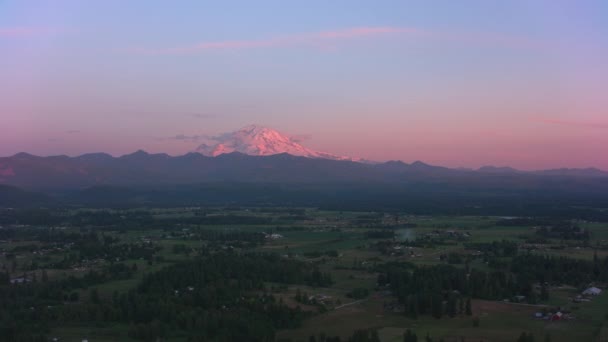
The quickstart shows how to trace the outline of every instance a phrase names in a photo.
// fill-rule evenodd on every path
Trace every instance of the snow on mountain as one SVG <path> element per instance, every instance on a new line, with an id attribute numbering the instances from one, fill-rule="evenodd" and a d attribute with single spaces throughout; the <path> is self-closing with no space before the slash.
<path id="1" fill-rule="evenodd" d="M 197 152 L 207 156 L 216 156 L 227 153 L 238 152 L 250 155 L 259 156 L 265 156 L 284 153 L 311 158 L 320 158 L 338 160 L 349 160 L 356 161 L 359 159 L 354 158 L 339 156 L 328 153 L 316 151 L 305 147 L 298 143 L 295 139 L 270 128 L 254 125 L 250 125 L 233 132 L 226 133 L 210 138 L 196 149 Z"/>

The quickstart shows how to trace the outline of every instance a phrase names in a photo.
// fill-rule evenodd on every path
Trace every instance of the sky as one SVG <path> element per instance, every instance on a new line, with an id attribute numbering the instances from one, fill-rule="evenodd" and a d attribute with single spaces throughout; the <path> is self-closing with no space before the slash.
<path id="1" fill-rule="evenodd" d="M 510 166 L 525 169 L 568 167 L 596 167 L 608 170 L 608 1 L 519 0 L 501 1 L 478 0 L 362 1 L 355 0 L 247 1 L 0 0 L 0 157 L 23 151 L 39 155 L 74 155 L 101 151 L 120 156 L 141 149 L 178 155 L 194 150 L 197 142 L 170 137 L 220 134 L 251 124 L 263 125 L 306 139 L 302 144 L 314 149 L 373 160 L 420 161 L 450 167 Z"/>

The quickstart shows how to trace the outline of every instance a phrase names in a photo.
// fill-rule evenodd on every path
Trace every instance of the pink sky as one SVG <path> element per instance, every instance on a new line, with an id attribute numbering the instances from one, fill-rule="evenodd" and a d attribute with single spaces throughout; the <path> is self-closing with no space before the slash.
<path id="1" fill-rule="evenodd" d="M 441 10 L 422 4 L 382 4 L 353 1 L 348 5 L 318 1 L 292 5 L 255 6 L 245 3 L 237 8 L 223 4 L 204 6 L 195 1 L 167 8 L 101 1 L 28 4 L 17 0 L 0 3 L 0 75 L 0 155 L 4 156 L 23 151 L 39 155 L 78 154 L 103 151 L 119 156 L 140 149 L 181 155 L 196 148 L 196 141 L 169 139 L 178 135 L 215 135 L 254 123 L 268 126 L 289 134 L 309 137 L 302 144 L 318 150 L 380 161 L 395 159 L 411 162 L 417 160 L 453 167 L 477 167 L 485 165 L 507 165 L 523 169 L 570 167 L 596 167 L 608 170 L 608 77 L 607 4 L 552 1 L 493 3 L 471 0 L 476 6 L 462 6 L 448 1 Z"/>

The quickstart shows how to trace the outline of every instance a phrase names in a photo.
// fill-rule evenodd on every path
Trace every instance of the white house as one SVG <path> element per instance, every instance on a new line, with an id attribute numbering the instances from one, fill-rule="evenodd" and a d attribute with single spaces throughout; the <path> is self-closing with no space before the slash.
<path id="1" fill-rule="evenodd" d="M 596 287 L 591 287 L 582 292 L 583 295 L 591 295 L 596 296 L 600 294 L 601 294 L 602 290 Z"/>

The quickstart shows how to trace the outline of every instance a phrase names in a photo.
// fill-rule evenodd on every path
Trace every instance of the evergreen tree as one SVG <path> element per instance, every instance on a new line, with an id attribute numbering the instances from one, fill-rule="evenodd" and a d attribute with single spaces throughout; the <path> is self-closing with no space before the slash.
<path id="1" fill-rule="evenodd" d="M 528 342 L 528 336 L 526 332 L 522 332 L 519 337 L 517 341 L 518 342 Z"/>
<path id="2" fill-rule="evenodd" d="M 378 331 L 375 329 L 371 331 L 370 341 L 373 342 L 380 342 L 380 337 L 379 339 Z"/>
<path id="3" fill-rule="evenodd" d="M 457 305 L 456 301 L 457 301 L 456 295 L 452 292 L 450 292 L 449 296 L 448 294 L 447 307 L 447 312 L 448 316 L 452 317 L 456 316 L 457 310 Z"/>
<path id="4" fill-rule="evenodd" d="M 434 295 L 431 300 L 432 301 L 431 306 L 432 311 L 431 313 L 434 318 L 439 319 L 442 317 L 443 313 L 443 301 L 440 295 Z"/>
<path id="5" fill-rule="evenodd" d="M 531 333 L 522 332 L 522 333 L 518 339 L 517 342 L 534 342 L 535 340 L 534 335 Z"/>
<path id="6" fill-rule="evenodd" d="M 95 304 L 99 304 L 100 302 L 100 300 L 97 288 L 93 288 L 89 290 L 89 299 L 91 303 Z"/>
<path id="7" fill-rule="evenodd" d="M 409 329 L 406 329 L 404 336 L 403 342 L 418 342 L 418 339 L 416 334 Z"/>
<path id="8" fill-rule="evenodd" d="M 410 295 L 408 297 L 406 310 L 409 317 L 413 319 L 417 319 L 418 315 L 418 303 L 417 296 L 415 295 Z"/>
<path id="9" fill-rule="evenodd" d="M 544 282 L 541 286 L 541 288 L 540 299 L 543 301 L 547 301 L 549 298 L 549 292 L 546 284 Z"/>
<path id="10" fill-rule="evenodd" d="M 464 314 L 465 309 L 464 308 L 464 301 L 462 297 L 458 297 L 458 314 Z"/>

